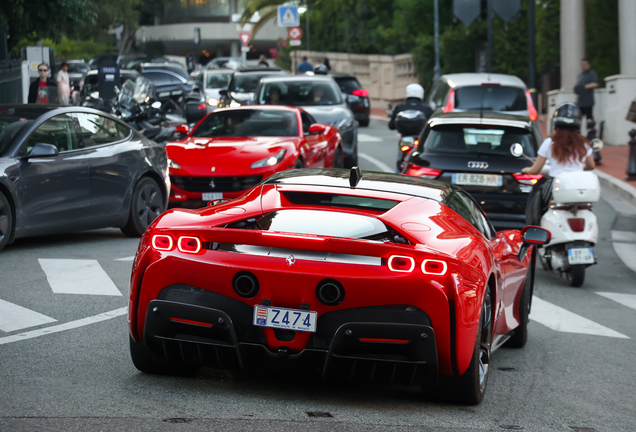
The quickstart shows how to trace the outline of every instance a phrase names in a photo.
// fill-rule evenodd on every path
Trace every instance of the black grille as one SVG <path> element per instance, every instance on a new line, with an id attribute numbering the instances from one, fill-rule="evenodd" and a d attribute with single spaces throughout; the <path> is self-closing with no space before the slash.
<path id="1" fill-rule="evenodd" d="M 256 185 L 262 180 L 262 176 L 225 177 L 191 177 L 171 176 L 171 183 L 180 189 L 190 192 L 232 192 L 241 191 L 252 187 Z"/>

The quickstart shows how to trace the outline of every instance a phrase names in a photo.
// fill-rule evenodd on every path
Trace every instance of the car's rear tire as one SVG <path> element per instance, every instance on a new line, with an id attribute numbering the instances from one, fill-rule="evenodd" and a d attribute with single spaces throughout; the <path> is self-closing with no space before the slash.
<path id="1" fill-rule="evenodd" d="M 435 385 L 423 385 L 422 389 L 425 396 L 437 398 L 450 402 L 471 405 L 477 405 L 482 401 L 485 394 L 490 368 L 490 361 L 492 341 L 492 298 L 489 288 L 484 297 L 479 325 L 476 337 L 472 358 L 469 366 L 463 375 L 451 377 L 441 375 Z"/>
<path id="2" fill-rule="evenodd" d="M 164 200 L 162 192 L 156 181 L 148 177 L 142 177 L 134 188 L 131 203 L 128 220 L 121 230 L 126 236 L 133 237 L 140 237 L 152 222 L 165 210 L 164 205 Z"/>
<path id="3" fill-rule="evenodd" d="M 345 166 L 344 165 L 341 148 L 337 147 L 335 151 L 334 159 L 332 167 L 335 168 L 342 168 Z"/>
<path id="4" fill-rule="evenodd" d="M 9 241 L 12 233 L 13 227 L 13 216 L 11 206 L 8 200 L 2 192 L 0 192 L 0 250 L 2 250 Z"/>
<path id="5" fill-rule="evenodd" d="M 583 285 L 585 278 L 585 265 L 573 265 L 567 273 L 567 278 L 570 283 L 571 287 L 580 287 Z"/>
<path id="6" fill-rule="evenodd" d="M 518 327 L 513 330 L 513 333 L 504 346 L 511 348 L 521 348 L 525 346 L 527 342 L 529 315 L 530 311 L 534 280 L 534 262 L 535 253 L 533 251 L 533 256 L 531 260 L 519 303 L 519 319 L 520 323 Z"/>
<path id="7" fill-rule="evenodd" d="M 198 371 L 198 367 L 172 362 L 152 354 L 148 348 L 141 342 L 135 342 L 133 338 L 129 334 L 129 342 L 131 358 L 134 365 L 138 370 L 144 373 L 153 374 L 179 375 L 184 376 L 192 376 Z"/>

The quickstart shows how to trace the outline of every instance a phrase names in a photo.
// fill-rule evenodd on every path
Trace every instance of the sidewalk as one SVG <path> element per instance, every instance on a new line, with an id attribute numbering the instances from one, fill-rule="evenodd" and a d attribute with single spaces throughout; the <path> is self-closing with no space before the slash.
<path id="1" fill-rule="evenodd" d="M 603 187 L 611 190 L 636 207 L 636 181 L 626 181 L 626 171 L 629 152 L 629 146 L 623 145 L 621 146 L 606 146 L 601 151 L 602 160 L 595 170 Z"/>

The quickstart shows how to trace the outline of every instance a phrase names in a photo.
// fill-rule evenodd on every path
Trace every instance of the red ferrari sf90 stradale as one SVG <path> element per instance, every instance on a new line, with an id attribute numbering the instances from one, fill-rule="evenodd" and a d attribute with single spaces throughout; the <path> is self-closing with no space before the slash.
<path id="1" fill-rule="evenodd" d="M 170 177 L 172 185 L 170 200 L 172 206 L 203 204 L 208 201 L 225 198 L 235 198 L 274 173 L 292 168 L 327 168 L 343 166 L 342 138 L 335 127 L 317 123 L 311 115 L 299 108 L 276 106 L 254 106 L 219 110 L 209 114 L 182 140 L 166 145 L 169 159 Z"/>
<path id="2" fill-rule="evenodd" d="M 528 317 L 533 287 L 534 245 L 549 242 L 550 233 L 538 227 L 496 232 L 474 200 L 459 188 L 436 181 L 383 173 L 364 173 L 354 170 L 292 170 L 275 174 L 239 198 L 197 210 L 174 209 L 161 215 L 143 235 L 134 263 L 129 308 L 131 359 L 142 372 L 192 372 L 201 366 L 255 370 L 272 367 L 342 379 L 365 379 L 409 385 L 417 380 L 425 393 L 468 404 L 480 403 L 486 389 L 491 353 L 504 344 L 518 348 L 526 344 Z"/>

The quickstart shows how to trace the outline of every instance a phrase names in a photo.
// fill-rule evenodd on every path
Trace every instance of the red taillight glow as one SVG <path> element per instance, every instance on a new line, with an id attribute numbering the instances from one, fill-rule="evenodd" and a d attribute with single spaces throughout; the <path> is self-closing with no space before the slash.
<path id="1" fill-rule="evenodd" d="M 152 241 L 152 247 L 157 250 L 162 251 L 168 251 L 172 250 L 174 245 L 172 237 L 168 235 L 157 234 L 153 236 Z"/>
<path id="2" fill-rule="evenodd" d="M 529 185 L 534 185 L 544 176 L 541 174 L 530 174 L 514 173 L 513 176 L 515 180 L 522 184 Z"/>
<path id="3" fill-rule="evenodd" d="M 412 257 L 396 255 L 392 255 L 388 261 L 388 267 L 390 271 L 396 272 L 400 272 L 409 273 L 413 271 L 415 267 L 415 261 Z"/>
<path id="4" fill-rule="evenodd" d="M 352 94 L 357 96 L 364 97 L 368 97 L 369 94 L 367 90 L 365 89 L 356 89 L 358 90 L 354 90 Z"/>
<path id="5" fill-rule="evenodd" d="M 410 340 L 392 339 L 369 338 L 368 338 L 360 338 L 359 340 L 362 342 L 383 343 L 408 344 Z"/>
<path id="6" fill-rule="evenodd" d="M 583 218 L 568 218 L 568 223 L 570 227 L 573 232 L 583 232 L 585 228 L 585 219 Z"/>
<path id="7" fill-rule="evenodd" d="M 198 107 L 199 110 L 203 110 L 207 109 L 207 107 L 206 103 L 201 103 Z"/>
<path id="8" fill-rule="evenodd" d="M 192 254 L 196 254 L 200 252 L 202 248 L 202 245 L 200 239 L 196 237 L 186 236 L 181 236 L 178 240 L 178 248 L 180 252 Z"/>
<path id="9" fill-rule="evenodd" d="M 433 179 L 439 177 L 442 171 L 440 170 L 426 167 L 422 167 L 417 165 L 411 164 L 407 171 L 407 175 L 417 177 L 421 177 Z"/>
<path id="10" fill-rule="evenodd" d="M 534 105 L 530 91 L 526 91 L 526 97 L 528 110 L 528 114 L 529 118 L 533 121 L 536 121 L 538 118 L 538 113 Z"/>
<path id="11" fill-rule="evenodd" d="M 445 107 L 443 108 L 443 112 L 445 113 L 454 111 L 455 103 L 455 96 L 454 98 L 455 92 L 456 91 L 451 89 L 447 97 L 447 101 Z"/>
<path id="12" fill-rule="evenodd" d="M 445 261 L 429 259 L 423 261 L 421 268 L 424 274 L 435 275 L 444 275 L 447 270 L 447 264 Z"/>
<path id="13" fill-rule="evenodd" d="M 170 317 L 170 320 L 174 322 L 189 324 L 205 327 L 210 328 L 214 325 L 210 323 L 201 322 L 185 319 Z"/>

